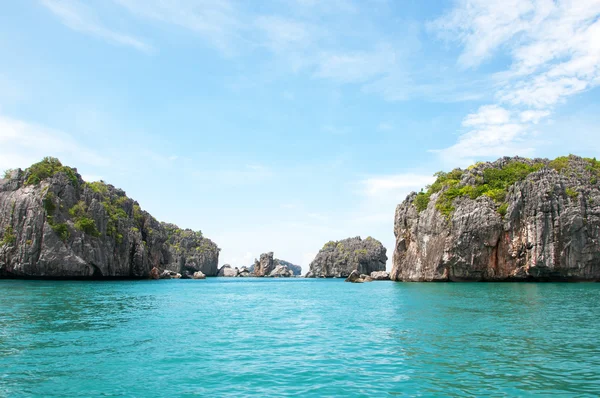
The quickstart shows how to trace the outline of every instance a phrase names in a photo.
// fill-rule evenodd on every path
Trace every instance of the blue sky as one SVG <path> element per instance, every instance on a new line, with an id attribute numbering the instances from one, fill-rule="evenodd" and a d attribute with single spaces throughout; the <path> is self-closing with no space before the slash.
<path id="1" fill-rule="evenodd" d="M 158 219 L 201 230 L 221 246 L 221 262 L 247 266 L 262 252 L 274 251 L 276 256 L 306 267 L 324 242 L 352 236 L 374 236 L 386 245 L 390 259 L 394 246 L 393 227 L 394 208 L 410 192 L 430 183 L 433 172 L 467 165 L 474 161 L 517 155 L 552 157 L 569 153 L 600 157 L 599 125 L 600 43 L 600 1 L 504 0 L 415 1 L 369 0 L 273 0 L 269 1 L 161 0 L 30 0 L 5 2 L 0 19 L 0 168 L 25 167 L 49 154 L 75 166 L 87 180 L 102 179 L 124 189 Z"/>

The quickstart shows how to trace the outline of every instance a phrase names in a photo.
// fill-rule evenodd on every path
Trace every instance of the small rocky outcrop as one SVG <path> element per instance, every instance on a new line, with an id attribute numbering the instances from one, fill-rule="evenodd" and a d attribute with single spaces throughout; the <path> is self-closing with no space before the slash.
<path id="1" fill-rule="evenodd" d="M 206 275 L 200 271 L 197 271 L 193 273 L 192 279 L 206 279 Z"/>
<path id="2" fill-rule="evenodd" d="M 279 265 L 285 266 L 290 270 L 292 271 L 294 276 L 300 276 L 302 271 L 302 267 L 298 265 L 293 264 L 287 261 L 275 258 L 273 260 L 273 269 L 274 269 Z M 252 265 L 248 268 L 251 273 L 254 273 L 255 268 L 258 261 L 255 261 L 255 264 Z M 269 274 L 265 275 L 266 276 Z"/>
<path id="3" fill-rule="evenodd" d="M 387 258 L 386 254 L 386 250 L 380 242 L 370 237 L 363 240 L 359 237 L 355 237 L 339 241 L 330 241 L 324 245 L 310 265 L 310 270 L 306 275 L 307 278 L 314 277 L 329 277 L 346 278 L 355 270 L 360 274 L 369 274 L 374 271 L 385 271 Z"/>
<path id="4" fill-rule="evenodd" d="M 370 282 L 374 280 L 369 276 L 364 274 L 360 274 L 357 270 L 353 270 L 350 274 L 345 280 L 345 282 L 358 283 Z"/>
<path id="5" fill-rule="evenodd" d="M 268 276 L 275 267 L 274 261 L 273 252 L 265 253 L 260 255 L 260 260 L 255 260 L 254 269 L 254 275 L 257 277 L 261 277 Z"/>
<path id="6" fill-rule="evenodd" d="M 389 280 L 390 278 L 390 276 L 388 272 L 384 271 L 375 271 L 371 273 L 370 276 L 373 280 Z"/>
<path id="7" fill-rule="evenodd" d="M 237 267 L 236 268 L 232 268 L 230 264 L 225 264 L 219 269 L 218 274 L 217 276 L 222 277 L 235 277 L 239 276 L 239 271 Z"/>
<path id="8" fill-rule="evenodd" d="M 295 273 L 291 270 L 287 268 L 289 267 L 282 265 L 278 265 L 269 273 L 268 277 L 293 277 Z"/>
<path id="9" fill-rule="evenodd" d="M 240 268 L 238 275 L 240 277 L 252 277 L 255 275 L 246 267 L 244 266 Z"/>
<path id="10" fill-rule="evenodd" d="M 25 170 L 9 170 L 0 181 L 0 278 L 67 278 L 71 279 L 138 278 L 159 278 L 165 269 L 181 275 L 186 268 L 208 270 L 215 276 L 219 250 L 213 242 L 190 230 L 181 230 L 170 224 L 162 224 L 148 213 L 142 210 L 137 202 L 126 196 L 125 192 L 101 181 L 89 183 L 84 181 L 75 169 L 64 165 L 56 158 L 46 158 Z"/>
<path id="11" fill-rule="evenodd" d="M 394 230 L 396 241 L 391 279 L 399 281 L 497 281 L 600 280 L 600 161 L 571 156 L 554 159 L 503 158 L 493 162 L 479 163 L 465 170 L 456 169 L 448 173 L 438 173 L 436 181 L 425 192 L 411 194 L 396 209 Z"/>

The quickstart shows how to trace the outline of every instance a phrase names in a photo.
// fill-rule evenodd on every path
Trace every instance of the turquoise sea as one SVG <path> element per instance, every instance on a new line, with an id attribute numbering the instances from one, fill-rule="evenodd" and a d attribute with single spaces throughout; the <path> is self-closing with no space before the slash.
<path id="1" fill-rule="evenodd" d="M 351 285 L 338 280 L 212 278 L 207 280 L 84 282 L 0 280 L 0 396 L 111 396 L 144 397 L 181 396 L 231 397 L 252 396 L 549 396 L 600 396 L 600 284 L 524 284 L 460 283 L 437 284 L 378 282 Z"/>

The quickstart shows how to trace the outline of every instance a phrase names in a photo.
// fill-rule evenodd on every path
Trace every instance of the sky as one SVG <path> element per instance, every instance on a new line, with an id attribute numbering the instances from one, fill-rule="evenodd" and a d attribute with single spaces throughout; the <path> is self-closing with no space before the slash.
<path id="1" fill-rule="evenodd" d="M 25 0 L 2 2 L 0 26 L 0 169 L 24 168 L 48 155 L 76 168 L 88 182 L 101 179 L 125 190 L 156 218 L 200 231 L 220 245 L 220 264 L 248 265 L 263 252 L 274 251 L 274 256 L 303 266 L 303 272 L 325 242 L 357 236 L 377 238 L 388 248 L 389 269 L 394 246 L 394 208 L 409 194 L 432 182 L 432 173 L 504 156 L 554 157 L 571 153 L 600 158 L 600 0 L 276 0 L 254 1 L 216 0 Z"/>

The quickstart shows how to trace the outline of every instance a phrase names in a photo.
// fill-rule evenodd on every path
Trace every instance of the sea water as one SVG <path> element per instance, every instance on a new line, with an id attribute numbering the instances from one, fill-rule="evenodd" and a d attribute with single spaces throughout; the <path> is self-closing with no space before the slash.
<path id="1" fill-rule="evenodd" d="M 1 280 L 0 285 L 0 396 L 116 396 L 139 397 L 178 396 L 236 397 L 247 396 L 525 396 L 529 395 L 600 396 L 600 284 L 466 283 L 404 283 L 382 282 L 352 284 L 337 280 L 215 278 L 202 281 L 190 280 L 90 282 Z"/>

